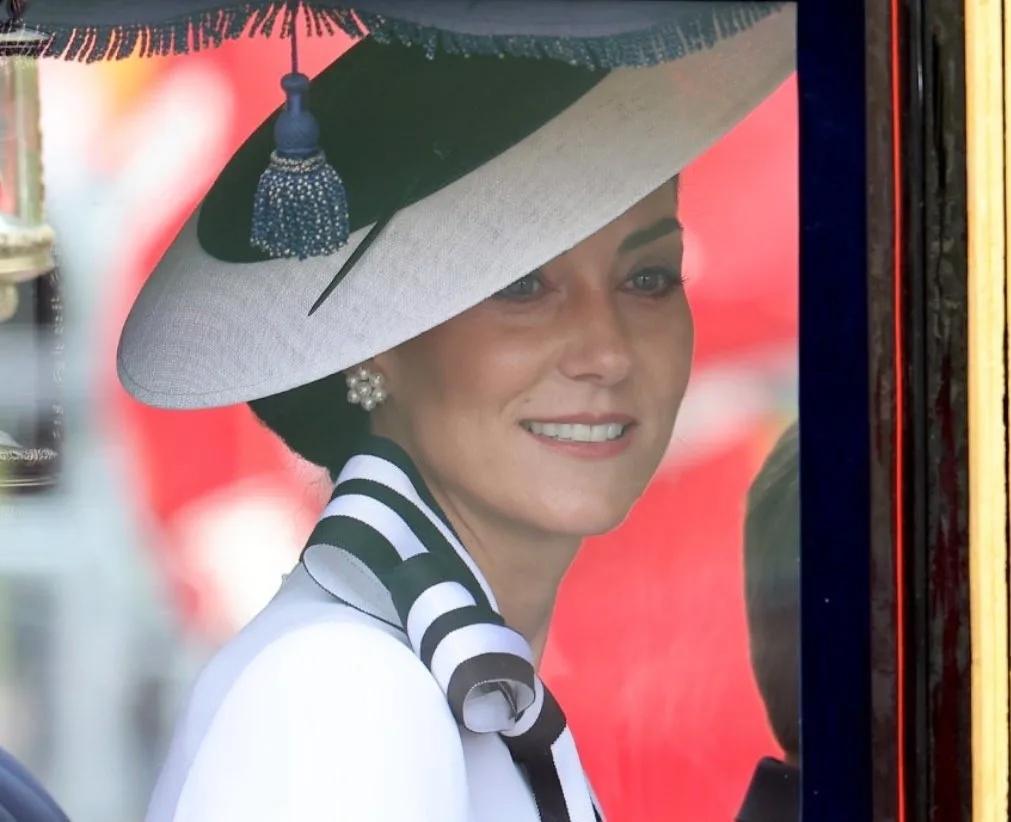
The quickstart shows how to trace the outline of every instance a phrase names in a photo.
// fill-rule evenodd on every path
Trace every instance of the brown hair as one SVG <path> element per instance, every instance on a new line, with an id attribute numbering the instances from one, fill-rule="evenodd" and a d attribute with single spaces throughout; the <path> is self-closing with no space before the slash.
<path id="1" fill-rule="evenodd" d="M 800 566 L 799 428 L 795 421 L 781 436 L 763 464 L 748 493 L 744 537 L 745 594 L 752 667 L 774 735 L 789 758 L 799 759 L 800 737 L 799 604 Z"/>
<path id="2" fill-rule="evenodd" d="M 294 452 L 310 462 L 327 469 L 332 479 L 336 478 L 360 441 L 369 431 L 369 416 L 360 406 L 349 403 L 346 398 L 347 392 L 344 375 L 340 372 L 307 385 L 248 403 L 254 414 Z"/>

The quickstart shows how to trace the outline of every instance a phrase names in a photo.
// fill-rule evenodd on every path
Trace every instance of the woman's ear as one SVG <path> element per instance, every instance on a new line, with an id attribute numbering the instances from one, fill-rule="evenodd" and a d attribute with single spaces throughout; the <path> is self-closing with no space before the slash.
<path id="1" fill-rule="evenodd" d="M 392 372 L 395 371 L 395 362 L 396 358 L 393 352 L 386 352 L 369 359 L 361 364 L 371 372 L 381 374 L 386 381 L 389 381 Z"/>

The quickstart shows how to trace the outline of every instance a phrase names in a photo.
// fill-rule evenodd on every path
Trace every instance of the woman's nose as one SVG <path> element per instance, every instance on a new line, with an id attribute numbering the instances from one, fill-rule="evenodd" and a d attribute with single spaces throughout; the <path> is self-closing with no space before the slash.
<path id="1" fill-rule="evenodd" d="M 566 342 L 560 368 L 564 375 L 573 380 L 593 381 L 605 386 L 616 385 L 628 377 L 632 366 L 632 347 L 626 320 L 622 316 L 611 289 L 584 289 L 570 297 L 564 313 Z"/>

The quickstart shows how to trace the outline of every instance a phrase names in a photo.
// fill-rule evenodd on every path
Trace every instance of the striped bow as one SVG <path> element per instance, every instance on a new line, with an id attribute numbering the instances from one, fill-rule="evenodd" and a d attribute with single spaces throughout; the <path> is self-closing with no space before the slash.
<path id="1" fill-rule="evenodd" d="M 406 634 L 410 645 L 438 682 L 459 725 L 474 733 L 500 733 L 514 760 L 525 771 L 543 822 L 599 822 L 603 818 L 585 776 L 563 711 L 534 671 L 531 649 L 524 637 L 503 622 L 490 587 L 436 503 L 406 453 L 390 441 L 371 436 L 340 473 L 332 497 L 301 556 L 304 567 L 323 588 L 338 596 L 326 580 L 321 552 L 342 552 L 369 572 L 392 604 L 391 622 Z M 382 609 L 363 601 L 346 603 L 382 619 Z"/>

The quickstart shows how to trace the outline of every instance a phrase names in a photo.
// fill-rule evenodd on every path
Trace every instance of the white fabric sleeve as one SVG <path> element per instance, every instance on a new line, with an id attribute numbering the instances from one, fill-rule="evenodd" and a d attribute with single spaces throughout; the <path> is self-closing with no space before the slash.
<path id="1" fill-rule="evenodd" d="M 178 803 L 175 818 L 179 822 L 223 822 L 227 820 L 284 820 L 292 822 L 466 822 L 468 814 L 467 780 L 460 735 L 445 698 L 434 679 L 410 649 L 382 631 L 356 623 L 325 623 L 301 628 L 272 643 L 250 662 L 227 694 L 197 752 Z"/>

